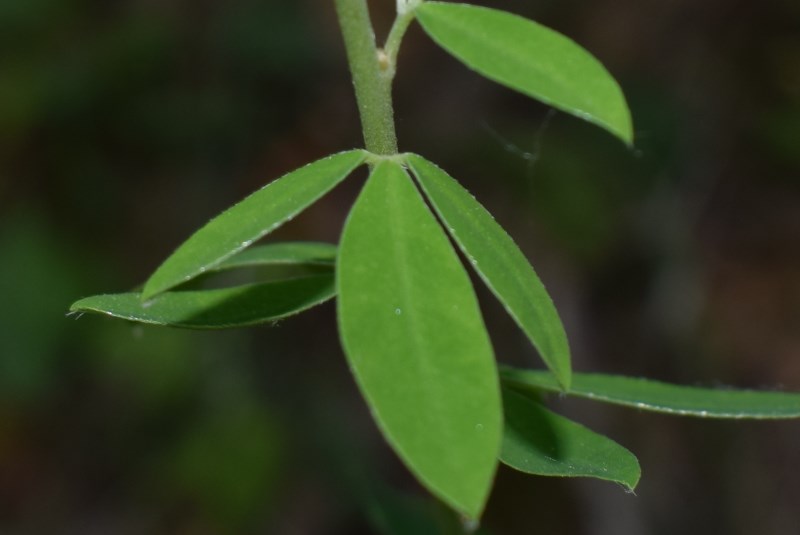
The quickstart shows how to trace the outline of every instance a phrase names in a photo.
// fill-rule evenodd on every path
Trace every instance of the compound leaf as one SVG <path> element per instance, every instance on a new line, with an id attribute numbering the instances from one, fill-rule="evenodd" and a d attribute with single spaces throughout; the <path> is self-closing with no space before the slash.
<path id="1" fill-rule="evenodd" d="M 166 326 L 200 329 L 215 329 L 239 327 L 279 320 L 298 313 L 331 299 L 335 294 L 334 279 L 332 273 L 320 276 L 316 276 L 254 284 L 219 289 L 165 292 L 143 303 L 139 293 L 130 293 L 99 295 L 82 299 L 73 304 L 69 310 L 73 313 L 86 312 L 99 313 L 136 322 Z"/>
<path id="2" fill-rule="evenodd" d="M 437 166 L 417 155 L 408 155 L 406 159 L 422 188 L 452 237 L 470 261 L 475 270 L 501 302 L 538 350 L 542 358 L 565 390 L 569 388 L 571 375 L 570 354 L 567 338 L 557 311 L 544 286 L 523 254 L 511 238 L 477 200 L 455 180 Z"/>
<path id="3" fill-rule="evenodd" d="M 367 153 L 362 150 L 353 150 L 324 158 L 290 173 L 272 182 L 214 218 L 190 237 L 154 272 L 146 283 L 142 292 L 142 299 L 147 300 L 160 293 L 185 282 L 211 269 L 260 238 L 294 217 L 338 184 L 365 160 Z"/>
<path id="4" fill-rule="evenodd" d="M 579 424 L 552 412 L 535 402 L 518 393 L 503 389 L 505 423 L 503 443 L 500 461 L 515 469 L 526 473 L 547 476 L 574 477 L 591 477 L 616 482 L 632 490 L 636 487 L 640 476 L 640 467 L 637 459 L 630 451 L 605 436 L 596 433 Z"/>
<path id="5" fill-rule="evenodd" d="M 630 113 L 620 87 L 603 66 L 590 54 L 568 38 L 544 26 L 516 15 L 498 10 L 456 3 L 425 2 L 416 9 L 416 15 L 427 34 L 442 47 L 473 70 L 494 81 L 600 126 L 630 144 L 633 136 Z"/>
<path id="6" fill-rule="evenodd" d="M 800 393 L 704 388 L 674 385 L 645 379 L 610 375 L 581 373 L 573 375 L 573 383 L 568 395 L 632 407 L 643 410 L 679 415 L 714 418 L 753 419 L 779 419 L 800 417 Z M 559 386 L 548 373 L 543 371 L 503 368 L 501 373 L 504 383 L 515 388 L 545 391 L 559 391 Z"/>
<path id="7" fill-rule="evenodd" d="M 501 437 L 502 411 L 496 368 L 491 347 L 470 280 L 448 240 L 404 169 L 394 162 L 384 161 L 375 168 L 349 215 L 342 236 L 337 264 L 338 318 L 342 341 L 354 376 L 384 436 L 417 478 L 442 500 L 471 519 L 480 516 L 496 469 Z"/>

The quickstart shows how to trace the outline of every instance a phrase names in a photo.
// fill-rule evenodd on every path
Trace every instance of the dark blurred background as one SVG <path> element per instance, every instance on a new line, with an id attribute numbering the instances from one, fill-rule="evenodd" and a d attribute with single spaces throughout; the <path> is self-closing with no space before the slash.
<path id="1" fill-rule="evenodd" d="M 332 303 L 273 327 L 210 333 L 139 327 L 98 317 L 65 318 L 68 305 L 78 297 L 133 288 L 198 225 L 269 180 L 328 153 L 361 145 L 359 124 L 331 0 L 0 0 L 0 530 L 1 534 L 409 534 L 446 532 L 447 514 L 415 484 L 379 436 L 348 372 L 337 338 Z M 402 50 L 395 94 L 401 149 L 424 153 L 461 180 L 515 237 L 549 287 L 567 326 L 577 370 L 620 373 L 688 384 L 800 390 L 800 5 L 796 0 L 560 0 L 484 0 L 481 4 L 511 10 L 563 31 L 595 54 L 620 81 L 632 107 L 637 141 L 632 152 L 603 131 L 481 79 L 439 50 L 415 27 Z M 639 456 L 644 476 L 635 496 L 608 482 L 527 477 L 501 467 L 484 522 L 486 534 L 800 534 L 800 422 L 701 422 L 553 398 L 551 406 L 618 440 Z M 336 241 L 346 212 L 364 179 L 359 174 L 270 238 Z M 479 293 L 500 361 L 539 367 L 535 352 L 489 294 Z M 390 23 L 395 1 L 371 1 L 380 34 Z"/>

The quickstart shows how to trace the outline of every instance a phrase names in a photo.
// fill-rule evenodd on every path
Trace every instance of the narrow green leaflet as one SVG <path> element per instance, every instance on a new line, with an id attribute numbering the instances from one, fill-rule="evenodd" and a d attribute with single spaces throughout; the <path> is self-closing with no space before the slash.
<path id="1" fill-rule="evenodd" d="M 492 349 L 470 280 L 449 241 L 405 171 L 395 162 L 384 161 L 375 168 L 348 217 L 340 244 L 337 266 L 338 315 L 341 338 L 353 373 L 384 436 L 418 479 L 442 500 L 471 519 L 480 516 L 494 477 L 501 439 L 502 411 L 499 384 Z"/>
<path id="2" fill-rule="evenodd" d="M 569 347 L 564 329 L 555 307 L 545 288 L 533 269 L 512 239 L 477 200 L 455 180 L 435 165 L 417 155 L 407 155 L 406 159 L 422 188 L 452 237 L 470 261 L 475 270 L 501 302 L 538 350 L 543 360 L 555 375 L 563 388 L 569 389 L 571 372 Z"/>
<path id="3" fill-rule="evenodd" d="M 362 150 L 353 150 L 324 158 L 290 173 L 260 189 L 213 219 L 189 238 L 154 272 L 146 283 L 142 292 L 142 299 L 147 300 L 160 293 L 189 280 L 209 270 L 292 218 L 337 185 L 365 160 L 367 153 Z"/>
<path id="4" fill-rule="evenodd" d="M 800 417 L 800 393 L 701 388 L 675 385 L 638 378 L 597 374 L 574 374 L 571 390 L 566 394 L 651 411 L 680 415 L 714 418 L 753 419 L 783 419 Z M 557 391 L 559 386 L 548 372 L 503 368 L 501 373 L 504 383 L 515 388 Z"/>
<path id="5" fill-rule="evenodd" d="M 249 267 L 276 265 L 304 265 L 335 266 L 337 248 L 334 244 L 310 242 L 284 242 L 251 247 L 232 256 L 216 266 L 214 270 L 226 270 Z"/>
<path id="6" fill-rule="evenodd" d="M 92 296 L 78 301 L 71 306 L 70 312 L 92 312 L 143 323 L 167 326 L 201 329 L 216 329 L 247 326 L 281 319 L 296 314 L 330 299 L 335 295 L 334 279 L 332 274 L 210 290 L 165 292 L 143 303 L 139 293 L 129 293 Z"/>
<path id="7" fill-rule="evenodd" d="M 500 461 L 515 469 L 526 473 L 547 476 L 574 477 L 591 477 L 619 483 L 632 490 L 636 487 L 640 477 L 640 467 L 637 459 L 632 453 L 612 440 L 568 419 L 558 415 L 520 394 L 503 389 L 505 419 L 504 436 Z"/>
<path id="8" fill-rule="evenodd" d="M 416 15 L 427 34 L 442 47 L 469 67 L 488 78 L 569 113 L 603 127 L 630 145 L 633 137 L 630 114 L 623 93 L 614 79 L 596 59 L 570 39 L 544 26 L 511 13 L 487 8 L 455 3 L 425 2 L 416 9 Z"/>

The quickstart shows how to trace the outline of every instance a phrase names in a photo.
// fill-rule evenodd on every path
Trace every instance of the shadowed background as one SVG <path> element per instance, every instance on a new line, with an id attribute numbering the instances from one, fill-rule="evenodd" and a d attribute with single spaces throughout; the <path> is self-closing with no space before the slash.
<path id="1" fill-rule="evenodd" d="M 421 491 L 385 445 L 357 392 L 339 346 L 332 303 L 275 326 L 225 332 L 193 332 L 142 327 L 98 317 L 64 318 L 70 302 L 89 294 L 123 291 L 143 281 L 164 257 L 204 221 L 270 180 L 321 156 L 361 144 L 358 118 L 331 1 L 301 0 L 1 0 L 0 5 L 0 394 L 0 534 L 445 533 L 448 515 Z M 477 77 L 412 28 L 401 52 L 395 99 L 400 149 L 418 152 L 444 166 L 483 202 L 519 243 L 549 288 L 567 326 L 577 371 L 619 373 L 687 384 L 800 390 L 800 8 L 795 0 L 484 1 L 480 3 L 525 15 L 567 34 L 595 54 L 621 83 L 633 111 L 637 146 L 632 152 L 603 131 Z M 635 497 L 606 482 L 526 477 L 501 467 L 484 522 L 485 533 L 634 534 L 795 534 L 800 523 L 800 422 L 701 422 L 579 402 L 552 399 L 552 407 L 615 439 L 639 455 L 644 475 Z M 269 239 L 337 241 L 344 217 L 364 180 L 362 171 Z M 541 366 L 532 347 L 486 291 L 479 293 L 499 360 L 521 366 Z M 371 4 L 381 36 L 392 20 L 394 1 L 374 0 Z"/>

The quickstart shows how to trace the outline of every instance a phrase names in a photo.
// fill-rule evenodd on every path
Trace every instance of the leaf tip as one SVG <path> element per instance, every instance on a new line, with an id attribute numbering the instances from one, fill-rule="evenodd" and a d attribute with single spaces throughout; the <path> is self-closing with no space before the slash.
<path id="1" fill-rule="evenodd" d="M 593 117 L 585 117 L 585 119 L 601 127 L 623 142 L 626 147 L 630 149 L 634 149 L 634 141 L 635 133 L 634 133 L 632 116 L 626 100 L 620 88 L 619 90 L 619 108 L 614 117 L 597 118 Z"/>
<path id="2" fill-rule="evenodd" d="M 175 286 L 175 284 L 166 284 L 160 281 L 158 275 L 158 269 L 145 283 L 139 296 L 139 303 L 145 303 L 151 300 L 155 297 Z"/>
<path id="3" fill-rule="evenodd" d="M 635 149 L 635 135 L 632 122 L 629 114 L 626 123 L 623 129 L 620 133 L 620 138 L 626 146 L 628 148 L 632 150 Z"/>
<path id="4" fill-rule="evenodd" d="M 492 485 L 491 480 L 485 492 L 481 499 L 476 500 L 471 503 L 459 502 L 452 500 L 446 500 L 458 513 L 461 523 L 464 528 L 466 533 L 474 533 L 480 526 L 482 515 L 487 505 Z"/>
<path id="5" fill-rule="evenodd" d="M 571 371 L 567 370 L 558 374 L 556 378 L 558 382 L 561 392 L 566 393 L 570 391 L 572 383 L 572 378 Z"/>
<path id="6" fill-rule="evenodd" d="M 145 287 L 139 296 L 139 303 L 141 304 L 145 303 L 158 295 L 163 292 L 158 290 L 154 290 L 150 289 L 146 286 Z"/>
<path id="7" fill-rule="evenodd" d="M 552 365 L 548 362 L 548 367 L 556 383 L 556 385 L 560 392 L 566 394 L 571 390 L 572 382 L 572 370 L 570 360 L 568 357 L 565 364 L 559 365 Z"/>
<path id="8" fill-rule="evenodd" d="M 641 469 L 638 460 L 634 455 L 634 457 L 636 464 L 635 469 L 635 473 L 629 478 L 621 483 L 625 492 L 629 494 L 636 495 L 636 489 L 641 479 Z"/>
<path id="9" fill-rule="evenodd" d="M 628 149 L 635 150 L 634 137 L 634 133 L 630 124 L 626 129 L 622 131 L 619 135 L 620 138 Z"/>

